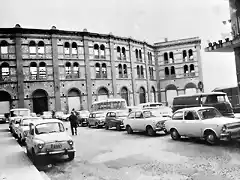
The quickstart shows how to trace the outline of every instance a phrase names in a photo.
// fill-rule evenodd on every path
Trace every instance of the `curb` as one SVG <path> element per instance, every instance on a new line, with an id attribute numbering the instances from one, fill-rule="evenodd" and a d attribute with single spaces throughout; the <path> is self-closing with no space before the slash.
<path id="1" fill-rule="evenodd" d="M 40 172 L 40 173 L 42 176 L 44 180 L 51 180 L 46 174 L 45 172 L 41 171 Z"/>

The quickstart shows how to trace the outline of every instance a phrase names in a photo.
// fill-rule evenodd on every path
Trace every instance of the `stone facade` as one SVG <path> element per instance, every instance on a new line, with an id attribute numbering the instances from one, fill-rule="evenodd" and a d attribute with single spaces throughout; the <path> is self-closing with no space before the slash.
<path id="1" fill-rule="evenodd" d="M 159 43 L 153 45 L 130 38 L 117 37 L 110 34 L 100 34 L 87 32 L 86 28 L 83 32 L 64 31 L 59 30 L 54 27 L 50 30 L 34 29 L 25 29 L 18 26 L 14 28 L 0 28 L 0 56 L 1 70 L 0 93 L 6 92 L 10 95 L 11 108 L 15 107 L 25 107 L 35 111 L 40 108 L 45 110 L 69 111 L 76 104 L 76 108 L 86 109 L 90 109 L 91 103 L 103 98 L 122 97 L 126 99 L 129 105 L 136 105 L 140 103 L 151 101 L 168 101 L 165 90 L 169 84 L 175 85 L 179 91 L 183 90 L 186 84 L 190 83 L 194 84 L 197 90 L 197 82 L 202 81 L 200 59 L 200 45 L 201 41 L 197 38 Z M 191 76 L 180 77 L 182 65 L 191 62 L 181 62 L 180 52 L 191 47 L 195 47 L 193 63 L 195 68 L 195 74 Z M 180 55 L 172 65 L 179 67 L 175 77 L 165 79 L 164 69 L 167 65 L 163 63 L 163 54 L 170 51 L 174 51 L 174 55 Z"/>

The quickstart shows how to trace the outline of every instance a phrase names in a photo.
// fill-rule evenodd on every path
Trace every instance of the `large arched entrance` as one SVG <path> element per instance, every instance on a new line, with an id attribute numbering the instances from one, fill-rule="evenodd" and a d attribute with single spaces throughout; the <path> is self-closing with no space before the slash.
<path id="1" fill-rule="evenodd" d="M 121 90 L 121 97 L 126 100 L 127 104 L 128 106 L 129 104 L 129 98 L 128 89 L 125 87 L 124 86 Z"/>
<path id="2" fill-rule="evenodd" d="M 151 100 L 152 102 L 156 102 L 156 92 L 154 87 L 152 87 L 151 90 Z"/>
<path id="3" fill-rule="evenodd" d="M 176 97 L 178 95 L 177 91 L 177 87 L 175 85 L 171 84 L 167 86 L 166 89 L 166 101 L 168 105 L 168 106 L 172 106 L 174 97 Z"/>
<path id="4" fill-rule="evenodd" d="M 108 99 L 109 95 L 108 90 L 105 88 L 103 87 L 99 89 L 98 92 L 98 102 L 100 100 L 104 100 Z"/>
<path id="5" fill-rule="evenodd" d="M 68 111 L 71 112 L 73 108 L 74 109 L 77 110 L 81 110 L 81 94 L 79 90 L 74 88 L 75 89 L 71 89 L 68 93 Z"/>
<path id="6" fill-rule="evenodd" d="M 11 107 L 11 103 L 12 99 L 11 101 L 11 96 L 8 92 L 4 91 L 0 91 L 0 114 L 10 113 L 9 112 Z"/>
<path id="7" fill-rule="evenodd" d="M 139 93 L 140 105 L 142 103 L 146 103 L 146 92 L 144 88 L 142 87 L 140 87 Z"/>
<path id="8" fill-rule="evenodd" d="M 36 112 L 34 113 L 39 114 L 45 111 L 48 111 L 48 95 L 46 91 L 41 89 L 39 89 L 35 90 L 32 94 L 33 106 L 33 112 Z"/>
<path id="9" fill-rule="evenodd" d="M 192 95 L 197 93 L 197 88 L 195 84 L 193 83 L 188 83 L 185 87 L 185 94 L 188 95 Z"/>

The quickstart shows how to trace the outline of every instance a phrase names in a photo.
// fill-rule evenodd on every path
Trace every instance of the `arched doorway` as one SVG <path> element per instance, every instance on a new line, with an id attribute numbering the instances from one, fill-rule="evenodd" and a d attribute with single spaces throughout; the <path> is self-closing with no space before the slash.
<path id="1" fill-rule="evenodd" d="M 127 104 L 128 106 L 129 104 L 129 98 L 128 89 L 125 87 L 124 86 L 121 90 L 121 97 L 126 100 Z"/>
<path id="2" fill-rule="evenodd" d="M 73 110 L 71 109 L 80 110 L 81 110 L 81 94 L 79 90 L 74 88 L 70 90 L 69 89 L 68 96 L 68 109 L 69 113 Z"/>
<path id="3" fill-rule="evenodd" d="M 46 91 L 41 89 L 39 89 L 35 90 L 32 94 L 33 106 L 33 112 L 36 112 L 34 113 L 39 114 L 45 111 L 48 111 L 48 95 Z"/>
<path id="4" fill-rule="evenodd" d="M 176 97 L 178 95 L 177 91 L 177 87 L 175 85 L 171 84 L 167 86 L 166 89 L 166 101 L 168 105 L 168 106 L 172 106 L 174 97 Z"/>
<path id="5" fill-rule="evenodd" d="M 186 83 L 185 90 L 185 94 L 188 95 L 192 95 L 197 93 L 197 88 L 195 84 L 193 83 L 188 83 L 187 85 Z"/>
<path id="6" fill-rule="evenodd" d="M 140 105 L 142 103 L 146 103 L 146 92 L 144 88 L 142 87 L 141 86 L 139 91 Z"/>
<path id="7" fill-rule="evenodd" d="M 0 93 L 0 114 L 9 113 L 11 106 L 11 100 L 12 102 L 11 96 L 8 92 L 4 91 L 1 90 Z"/>
<path id="8" fill-rule="evenodd" d="M 108 91 L 106 88 L 103 87 L 99 89 L 98 92 L 98 102 L 100 100 L 104 100 L 108 99 L 109 96 Z"/>
<path id="9" fill-rule="evenodd" d="M 152 87 L 151 90 L 151 100 L 152 102 L 156 102 L 156 92 L 154 87 Z"/>

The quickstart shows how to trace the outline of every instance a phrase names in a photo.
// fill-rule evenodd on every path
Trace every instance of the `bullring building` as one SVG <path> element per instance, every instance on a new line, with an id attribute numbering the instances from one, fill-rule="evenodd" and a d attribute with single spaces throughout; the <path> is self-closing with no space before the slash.
<path id="1" fill-rule="evenodd" d="M 92 102 L 111 97 L 121 97 L 125 99 L 129 105 L 135 105 L 146 102 L 166 102 L 171 105 L 173 97 L 180 94 L 185 94 L 199 92 L 199 83 L 202 84 L 202 75 L 200 50 L 201 46 L 201 41 L 198 37 L 171 41 L 166 40 L 152 45 L 132 38 L 121 37 L 110 34 L 89 33 L 85 28 L 82 32 L 57 30 L 54 26 L 50 29 L 31 29 L 23 28 L 18 24 L 13 28 L 0 28 L 0 107 L 1 111 L 6 111 L 10 108 L 28 108 L 37 113 L 44 111 L 54 110 L 67 112 L 73 108 L 78 109 L 89 109 Z"/>

